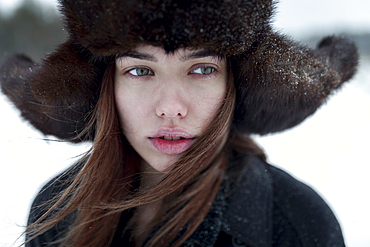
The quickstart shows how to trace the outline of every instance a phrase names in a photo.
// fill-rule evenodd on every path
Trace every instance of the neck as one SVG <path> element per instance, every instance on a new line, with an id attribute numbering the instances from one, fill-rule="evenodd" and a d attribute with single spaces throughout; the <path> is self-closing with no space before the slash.
<path id="1" fill-rule="evenodd" d="M 165 175 L 165 173 L 157 171 L 149 164 L 144 160 L 142 158 L 141 163 L 140 170 L 141 174 L 140 187 L 143 188 L 147 189 L 152 187 L 163 179 Z"/>
<path id="2" fill-rule="evenodd" d="M 138 245 L 140 246 L 146 238 L 148 233 L 148 227 L 155 218 L 157 214 L 160 210 L 162 206 L 162 199 L 140 206 L 136 208 L 136 230 L 134 233 L 137 243 L 141 243 Z M 142 159 L 140 168 L 141 174 L 140 187 L 144 189 L 149 189 L 156 185 L 156 184 L 162 180 L 165 174 L 157 171 L 151 166 L 146 162 Z"/>

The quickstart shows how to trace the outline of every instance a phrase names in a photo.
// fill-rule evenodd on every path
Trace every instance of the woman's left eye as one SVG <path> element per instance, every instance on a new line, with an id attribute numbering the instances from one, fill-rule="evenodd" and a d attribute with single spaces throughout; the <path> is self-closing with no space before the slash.
<path id="1" fill-rule="evenodd" d="M 216 70 L 212 67 L 207 67 L 203 66 L 205 67 L 200 67 L 193 70 L 190 72 L 197 74 L 208 75 L 215 71 Z"/>

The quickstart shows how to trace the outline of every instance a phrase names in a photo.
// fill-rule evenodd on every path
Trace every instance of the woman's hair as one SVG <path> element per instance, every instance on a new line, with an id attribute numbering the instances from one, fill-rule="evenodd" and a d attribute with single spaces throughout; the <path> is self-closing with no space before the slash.
<path id="1" fill-rule="evenodd" d="M 115 67 L 114 63 L 110 63 L 105 72 L 102 82 L 100 98 L 92 114 L 90 123 L 86 130 L 90 128 L 96 128 L 96 135 L 91 149 L 81 161 L 82 168 L 72 179 L 68 187 L 45 205 L 48 209 L 46 213 L 28 227 L 27 232 L 30 236 L 29 241 L 48 230 L 72 212 L 76 214 L 75 222 L 68 230 L 60 242 L 69 246 L 107 246 L 111 241 L 119 223 L 120 217 L 123 211 L 153 202 L 163 198 L 165 202 L 149 225 L 140 228 L 136 226 L 136 217 L 135 213 L 127 225 L 126 230 L 132 231 L 136 244 L 148 246 L 178 246 L 186 240 L 196 229 L 206 216 L 223 180 L 229 157 L 228 140 L 232 139 L 240 149 L 249 150 L 253 153 L 259 153 L 259 149 L 252 145 L 243 146 L 242 143 L 251 139 L 230 137 L 230 130 L 232 122 L 235 100 L 235 89 L 231 72 L 228 77 L 226 95 L 206 132 L 188 149 L 184 153 L 160 182 L 144 189 L 134 185 L 140 177 L 139 171 L 140 163 L 140 158 L 130 145 L 122 133 L 116 108 L 114 96 L 114 75 Z M 183 233 L 178 239 L 179 231 Z M 139 236 L 145 236 L 142 240 Z"/>

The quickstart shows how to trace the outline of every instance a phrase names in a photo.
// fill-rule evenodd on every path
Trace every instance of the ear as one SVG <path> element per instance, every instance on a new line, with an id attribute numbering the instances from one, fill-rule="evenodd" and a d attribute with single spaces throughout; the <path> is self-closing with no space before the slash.
<path id="1" fill-rule="evenodd" d="M 21 112 L 22 117 L 28 121 L 37 129 L 46 135 L 53 135 L 61 139 L 77 142 L 82 140 L 70 140 L 80 134 L 88 121 L 88 113 L 92 110 L 96 103 L 99 93 L 99 87 L 101 79 L 99 75 L 100 68 L 90 62 L 88 55 L 78 50 L 77 46 L 73 46 L 71 40 L 59 46 L 57 50 L 46 58 L 40 64 L 36 64 L 26 57 L 22 55 L 15 55 L 7 58 L 0 67 L 0 71 L 1 75 L 0 79 L 2 92 L 8 97 Z M 92 133 L 87 133 L 83 138 L 91 139 Z"/>
<path id="2" fill-rule="evenodd" d="M 248 134 L 255 133 L 263 135 L 268 133 L 279 132 L 297 125 L 314 112 L 325 102 L 329 95 L 354 75 L 358 62 L 358 54 L 355 45 L 346 38 L 336 37 L 329 37 L 324 39 L 316 50 L 301 46 L 282 35 L 270 32 L 262 42 L 258 43 L 250 54 L 243 54 L 233 59 L 235 82 L 237 89 L 237 103 L 235 111 L 234 124 L 238 131 Z"/>

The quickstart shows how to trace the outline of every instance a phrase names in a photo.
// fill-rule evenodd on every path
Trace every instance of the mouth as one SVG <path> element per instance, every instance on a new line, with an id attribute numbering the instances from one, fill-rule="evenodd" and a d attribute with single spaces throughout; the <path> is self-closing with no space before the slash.
<path id="1" fill-rule="evenodd" d="M 153 138 L 149 138 L 150 141 L 154 148 L 159 152 L 163 154 L 179 154 L 183 152 L 187 149 L 193 144 L 194 138 L 171 137 L 169 137 L 165 136 L 163 137 Z"/>
<path id="2" fill-rule="evenodd" d="M 153 147 L 159 152 L 163 154 L 179 154 L 183 152 L 191 146 L 195 142 L 195 137 L 185 131 L 178 129 L 174 129 L 162 128 L 152 135 L 149 139 Z"/>
<path id="3" fill-rule="evenodd" d="M 183 137 L 173 137 L 167 136 L 163 136 L 158 138 L 163 139 L 169 141 L 176 141 L 184 139 L 187 139 Z"/>

